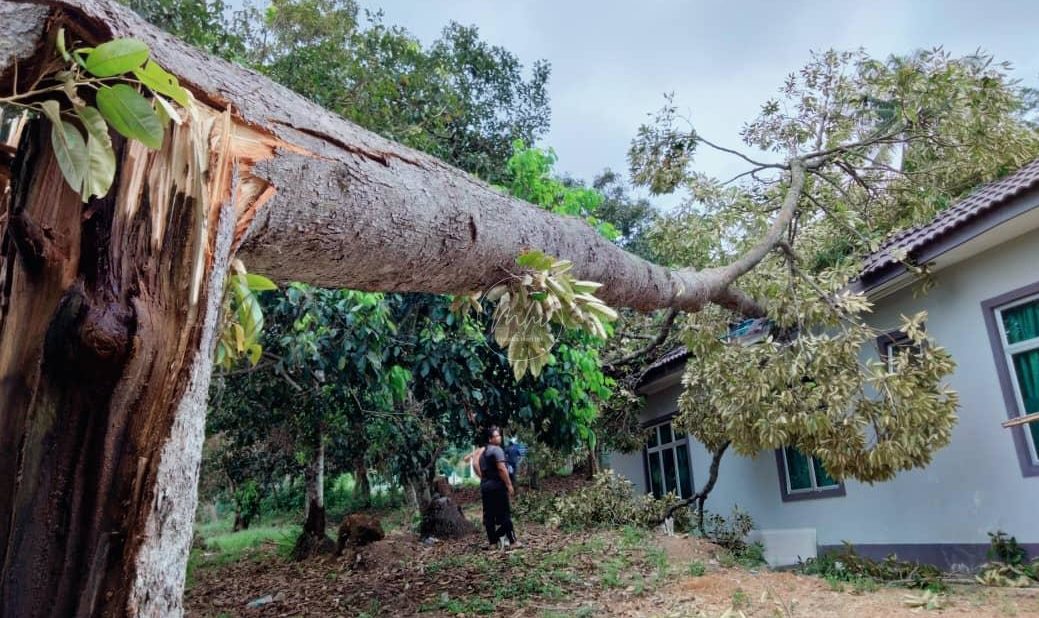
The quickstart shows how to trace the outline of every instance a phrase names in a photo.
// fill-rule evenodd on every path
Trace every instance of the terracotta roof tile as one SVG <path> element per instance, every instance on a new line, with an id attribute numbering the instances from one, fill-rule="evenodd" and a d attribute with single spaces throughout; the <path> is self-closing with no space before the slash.
<path id="1" fill-rule="evenodd" d="M 983 185 L 924 224 L 895 233 L 876 251 L 865 258 L 860 278 L 878 271 L 898 261 L 893 254 L 902 251 L 912 258 L 914 252 L 941 238 L 1021 193 L 1039 186 L 1039 159 L 1035 159 L 1015 172 L 995 181 Z M 688 357 L 686 347 L 680 346 L 667 352 L 650 365 L 645 371 L 643 381 L 660 370 Z"/>
<path id="2" fill-rule="evenodd" d="M 1039 158 L 1001 179 L 983 185 L 967 196 L 940 213 L 927 223 L 895 233 L 875 252 L 865 258 L 860 277 L 866 276 L 898 261 L 894 254 L 904 251 L 910 257 L 918 250 L 950 233 L 1013 197 L 1039 185 Z"/>

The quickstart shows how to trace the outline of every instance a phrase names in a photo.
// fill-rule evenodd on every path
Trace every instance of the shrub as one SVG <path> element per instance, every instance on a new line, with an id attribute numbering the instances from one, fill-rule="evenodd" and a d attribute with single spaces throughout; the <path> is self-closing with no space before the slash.
<path id="1" fill-rule="evenodd" d="M 635 496 L 632 483 L 608 470 L 596 476 L 593 483 L 566 495 L 554 496 L 539 492 L 528 492 L 520 496 L 515 505 L 516 516 L 540 523 L 571 529 L 584 529 L 600 527 L 619 528 L 630 526 L 648 528 L 659 524 L 670 507 L 678 503 L 679 499 L 672 494 L 656 500 L 651 496 Z M 689 522 L 688 509 L 680 509 L 674 513 L 676 529 L 688 528 Z"/>
<path id="2" fill-rule="evenodd" d="M 898 560 L 896 555 L 891 555 L 880 562 L 858 555 L 851 544 L 846 542 L 841 550 L 829 552 L 817 558 L 805 561 L 802 566 L 802 572 L 820 576 L 831 582 L 860 582 L 867 578 L 877 581 L 896 582 L 911 588 L 924 588 L 939 591 L 945 587 L 941 579 L 941 571 L 932 565 L 909 561 Z"/>
<path id="3" fill-rule="evenodd" d="M 981 584 L 990 586 L 1021 587 L 1029 586 L 1035 581 L 1039 581 L 1039 558 L 1028 565 L 1026 550 L 1018 544 L 1015 536 L 1009 536 L 1000 530 L 990 534 L 990 547 L 987 554 L 990 562 L 982 567 L 975 579 Z"/>
<path id="4" fill-rule="evenodd" d="M 233 497 L 237 510 L 239 520 L 236 524 L 240 523 L 242 527 L 248 528 L 250 524 L 260 514 L 261 498 L 259 487 L 255 481 L 250 479 L 239 487 Z"/>
<path id="5" fill-rule="evenodd" d="M 754 568 L 766 564 L 765 554 L 764 556 L 765 549 L 764 545 L 758 541 L 754 543 L 745 545 L 742 551 L 737 554 L 737 559 L 741 566 L 745 568 Z"/>
<path id="6" fill-rule="evenodd" d="M 990 539 L 990 547 L 987 553 L 989 560 L 995 562 L 999 562 L 1013 566 L 1018 566 L 1023 564 L 1027 559 L 1027 551 L 1017 543 L 1016 537 L 1008 535 L 1000 529 L 993 533 L 989 533 Z"/>
<path id="7" fill-rule="evenodd" d="M 713 542 L 728 550 L 738 557 L 742 556 L 747 549 L 746 536 L 753 528 L 753 521 L 749 514 L 734 506 L 731 516 L 727 518 L 717 513 L 705 513 L 705 525 L 706 537 Z M 763 546 L 761 552 L 763 562 Z"/>

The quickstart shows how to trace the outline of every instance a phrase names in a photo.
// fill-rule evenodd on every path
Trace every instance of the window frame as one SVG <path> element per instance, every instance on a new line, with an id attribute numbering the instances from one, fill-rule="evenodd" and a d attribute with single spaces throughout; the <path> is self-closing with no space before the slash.
<path id="1" fill-rule="evenodd" d="M 891 352 L 893 348 L 902 347 L 908 347 L 919 348 L 904 331 L 899 330 L 895 330 L 883 334 L 877 337 L 876 341 L 879 357 L 889 372 L 893 370 L 892 363 L 892 356 Z"/>
<path id="2" fill-rule="evenodd" d="M 1039 300 L 1039 281 L 1016 289 L 983 301 L 981 305 L 995 365 L 1008 419 L 1019 418 L 1023 412 L 1023 400 L 1018 381 L 1011 367 L 1010 361 L 1012 354 L 1039 348 L 1039 341 L 1030 343 L 1026 342 L 1011 345 L 1006 343 L 1006 334 L 1002 319 L 1002 311 Z M 1022 475 L 1026 477 L 1039 477 L 1039 446 L 1034 443 L 1031 433 L 1026 426 L 1021 425 L 1010 428 Z"/>
<path id="3" fill-rule="evenodd" d="M 786 502 L 846 496 L 846 489 L 844 481 L 839 481 L 833 486 L 818 487 L 815 471 L 815 459 L 812 455 L 804 454 L 809 460 L 809 472 L 813 487 L 795 490 L 791 488 L 789 471 L 785 446 L 775 450 L 782 501 Z"/>
<path id="4" fill-rule="evenodd" d="M 643 448 L 643 464 L 645 475 L 647 493 L 653 494 L 650 457 L 664 451 L 670 450 L 674 461 L 677 489 L 676 493 L 680 499 L 691 498 L 696 492 L 690 437 L 686 432 L 680 440 L 673 439 L 676 434 L 673 424 L 676 412 L 647 422 L 643 429 L 653 430 L 657 438 L 655 446 L 649 447 L 649 440 Z M 686 448 L 687 469 L 689 481 L 690 496 L 682 496 L 682 487 L 680 465 L 678 454 L 678 448 Z M 660 442 L 660 428 L 666 425 L 670 425 L 672 438 L 670 442 L 664 443 Z M 658 459 L 660 463 L 663 487 L 663 496 L 667 494 L 666 478 L 664 474 L 663 454 Z"/>

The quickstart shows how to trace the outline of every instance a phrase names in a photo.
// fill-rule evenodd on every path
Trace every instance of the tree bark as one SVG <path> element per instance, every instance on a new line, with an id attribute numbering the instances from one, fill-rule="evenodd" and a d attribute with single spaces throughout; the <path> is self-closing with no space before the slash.
<path id="1" fill-rule="evenodd" d="M 0 242 L 0 600 L 5 615 L 178 615 L 195 508 L 208 383 L 226 273 L 236 251 L 251 269 L 279 280 L 372 290 L 459 293 L 486 289 L 516 269 L 515 257 L 531 248 L 576 262 L 576 275 L 604 283 L 600 296 L 608 303 L 648 310 L 667 306 L 693 311 L 712 301 L 757 316 L 763 311 L 752 299 L 726 287 L 730 273 L 673 271 L 645 262 L 608 243 L 580 220 L 556 216 L 511 198 L 433 158 L 389 142 L 323 110 L 253 72 L 209 57 L 148 25 L 115 0 L 71 0 L 20 4 L 0 0 L 0 97 L 26 89 L 56 55 L 51 45 L 58 27 L 91 46 L 122 35 L 147 42 L 153 59 L 175 73 L 199 101 L 196 118 L 168 133 L 159 152 L 116 139 L 120 167 L 110 196 L 84 204 L 64 183 L 50 147 L 45 121 L 32 123 L 11 162 L 10 191 L 0 190 L 6 212 Z M 197 163 L 184 151 L 194 142 L 209 150 Z"/>
<path id="2" fill-rule="evenodd" d="M 729 286 L 732 269 L 707 272 L 669 270 L 645 261 L 613 245 L 578 218 L 558 216 L 504 194 L 430 156 L 393 143 L 344 120 L 254 72 L 205 55 L 147 24 L 113 0 L 56 0 L 48 4 L 94 31 L 107 30 L 114 36 L 133 36 L 148 43 L 153 58 L 174 72 L 199 100 L 216 109 L 233 109 L 234 124 L 263 132 L 269 153 L 251 169 L 264 198 L 244 209 L 240 226 L 249 228 L 239 253 L 250 268 L 280 281 L 304 281 L 320 286 L 385 291 L 407 291 L 456 294 L 487 290 L 516 269 L 515 258 L 532 248 L 575 263 L 575 275 L 605 284 L 599 295 L 610 304 L 645 310 L 673 307 L 692 312 L 713 301 L 750 314 L 763 314 L 761 306 Z"/>
<path id="3" fill-rule="evenodd" d="M 371 505 L 371 484 L 368 475 L 368 469 L 363 457 L 355 461 L 354 466 L 355 485 L 354 490 L 355 497 L 359 499 L 365 509 Z"/>
<path id="4" fill-rule="evenodd" d="M 589 445 L 587 448 L 586 459 L 587 470 L 586 473 L 586 478 L 590 480 L 595 478 L 596 475 L 600 473 L 600 468 L 598 454 L 594 446 Z"/>
<path id="5" fill-rule="evenodd" d="M 29 616 L 179 613 L 187 550 L 190 545 L 214 333 L 218 321 L 225 273 L 230 251 L 235 220 L 229 201 L 204 211 L 184 185 L 156 178 L 174 163 L 173 145 L 153 154 L 135 143 L 119 145 L 122 166 L 113 192 L 84 206 L 65 184 L 49 146 L 47 123 L 35 121 L 26 130 L 14 166 L 6 212 L 40 229 L 44 250 L 29 256 L 13 225 L 4 230 L 0 327 L 0 593 L 5 615 Z M 187 298 L 194 281 L 199 285 L 194 304 Z M 205 268 L 197 279 L 198 257 Z M 151 184 L 136 181 L 150 174 Z"/>
<path id="6" fill-rule="evenodd" d="M 312 462 L 306 468 L 304 474 L 306 486 L 306 499 L 304 523 L 301 533 L 296 542 L 292 555 L 295 560 L 303 560 L 315 554 L 330 553 L 335 550 L 335 544 L 326 532 L 327 525 L 324 495 L 325 448 L 320 433 L 318 438 L 319 444 Z"/>
<path id="7" fill-rule="evenodd" d="M 709 477 L 707 482 L 704 486 L 694 497 L 697 504 L 697 530 L 703 535 L 707 534 L 704 528 L 704 511 L 706 500 L 716 484 L 718 477 L 721 461 L 731 442 L 726 441 L 721 445 L 719 449 L 712 454 L 712 460 L 709 470 Z"/>

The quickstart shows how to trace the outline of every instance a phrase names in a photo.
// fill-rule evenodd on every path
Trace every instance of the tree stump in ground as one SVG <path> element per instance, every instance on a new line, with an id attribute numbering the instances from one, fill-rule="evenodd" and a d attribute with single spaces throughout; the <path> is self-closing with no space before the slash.
<path id="1" fill-rule="evenodd" d="M 465 517 L 461 507 L 456 504 L 448 497 L 440 497 L 430 502 L 423 511 L 420 531 L 421 537 L 454 538 L 460 538 L 468 535 L 476 530 L 475 526 Z"/>
<path id="2" fill-rule="evenodd" d="M 385 538 L 385 533 L 379 520 L 372 516 L 361 513 L 355 513 L 348 516 L 341 522 L 338 532 L 336 551 L 336 555 L 341 555 L 345 546 L 361 547 Z"/>
<path id="3" fill-rule="evenodd" d="M 291 555 L 293 560 L 301 561 L 315 555 L 332 553 L 335 549 L 335 545 L 325 532 L 326 517 L 324 507 L 311 502 L 303 528 L 295 544 Z"/>
<path id="4" fill-rule="evenodd" d="M 437 476 L 434 480 L 434 492 L 441 497 L 449 497 L 453 494 L 453 490 L 447 478 L 443 476 Z"/>

